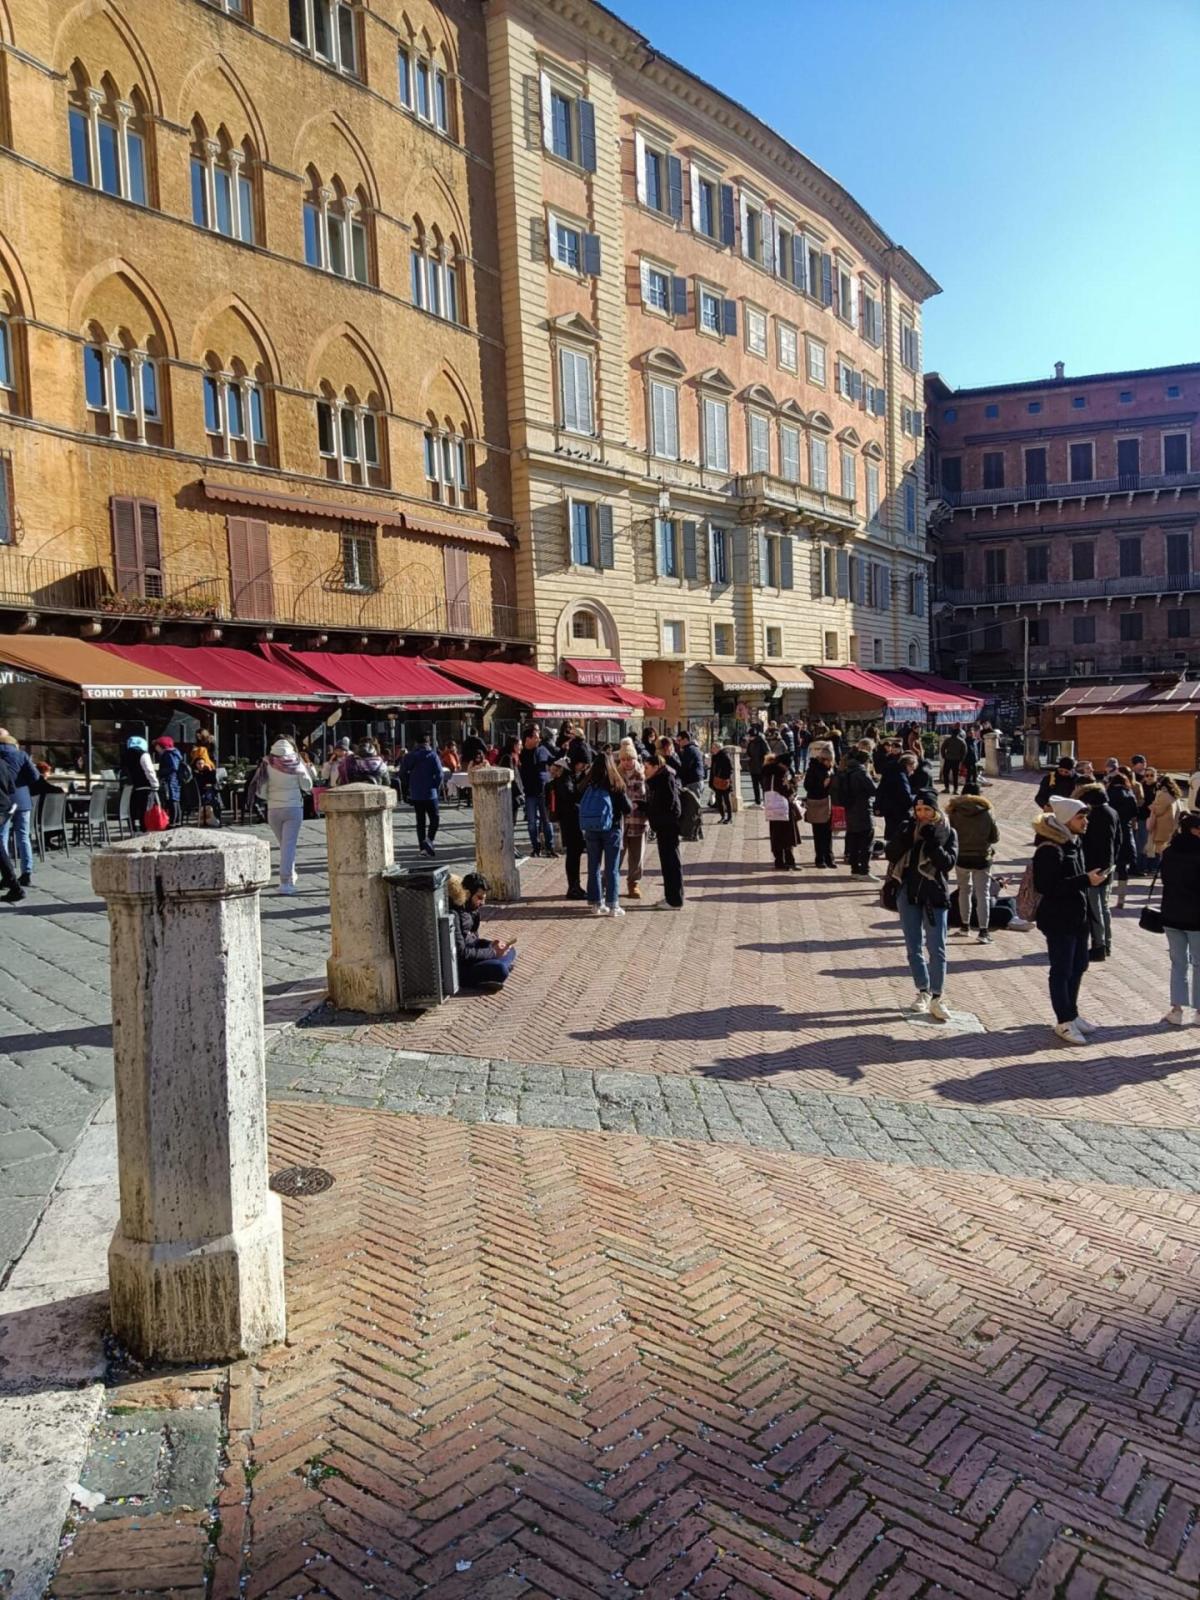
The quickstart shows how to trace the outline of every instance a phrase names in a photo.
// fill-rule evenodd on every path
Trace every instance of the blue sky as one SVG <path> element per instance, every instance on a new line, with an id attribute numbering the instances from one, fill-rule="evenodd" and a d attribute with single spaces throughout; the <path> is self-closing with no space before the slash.
<path id="1" fill-rule="evenodd" d="M 1054 360 L 1065 360 L 1068 375 L 1200 360 L 1200 0 L 841 0 L 840 5 L 791 0 L 608 0 L 613 9 L 667 54 L 746 105 L 839 180 L 939 280 L 944 292 L 925 307 L 925 365 L 958 386 L 1052 376 Z"/>

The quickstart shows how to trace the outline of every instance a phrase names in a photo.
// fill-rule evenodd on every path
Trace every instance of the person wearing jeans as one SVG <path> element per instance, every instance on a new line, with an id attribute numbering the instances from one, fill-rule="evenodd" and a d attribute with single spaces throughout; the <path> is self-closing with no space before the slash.
<path id="1" fill-rule="evenodd" d="M 624 818 L 628 816 L 631 808 L 622 777 L 611 754 L 600 752 L 594 756 L 590 769 L 579 786 L 579 826 L 583 830 L 588 862 L 586 895 L 593 915 L 623 916 L 624 912 L 619 904 L 619 866 Z"/>
<path id="2" fill-rule="evenodd" d="M 481 913 L 489 891 L 489 884 L 484 875 L 472 872 L 461 879 L 453 875 L 448 879 L 447 888 L 460 984 L 464 988 L 476 988 L 494 992 L 502 986 L 511 972 L 517 956 L 512 942 L 483 940 L 479 932 Z"/>
<path id="3" fill-rule="evenodd" d="M 551 777 L 552 753 L 542 741 L 537 727 L 530 725 L 523 730 L 521 751 L 519 757 L 519 775 L 523 791 L 527 823 L 532 854 L 536 857 L 544 853 L 551 857 L 557 856 L 546 796 Z"/>
<path id="4" fill-rule="evenodd" d="M 1163 1020 L 1175 1026 L 1182 1025 L 1186 1008 L 1191 1006 L 1196 1019 L 1200 1021 L 1200 811 L 1188 810 L 1182 814 L 1175 835 L 1163 853 L 1160 866 L 1162 888 L 1162 913 L 1170 961 L 1170 1008 Z"/>
<path id="5" fill-rule="evenodd" d="M 10 848 L 10 832 L 15 839 L 15 851 L 21 887 L 28 887 L 31 883 L 33 864 L 30 829 L 34 794 L 40 790 L 39 775 L 30 758 L 7 729 L 0 728 L 0 759 L 7 767 L 14 785 L 15 808 L 0 827 L 0 846 L 7 856 Z"/>
<path id="6" fill-rule="evenodd" d="M 950 1020 L 944 997 L 946 977 L 946 945 L 950 884 L 949 875 L 957 862 L 958 844 L 956 833 L 938 808 L 936 794 L 928 788 L 917 794 L 913 816 L 886 847 L 890 878 L 900 883 L 897 903 L 911 976 L 917 991 L 909 1010 L 913 1016 L 927 1015 L 940 1024 Z"/>
<path id="7" fill-rule="evenodd" d="M 657 905 L 663 909 L 682 909 L 684 902 L 683 873 L 679 847 L 681 810 L 679 782 L 656 750 L 645 761 L 646 783 L 646 819 L 655 836 L 664 886 L 664 899 Z"/>
<path id="8" fill-rule="evenodd" d="M 424 733 L 404 758 L 399 774 L 402 785 L 407 789 L 415 814 L 418 848 L 423 854 L 432 857 L 436 854 L 434 846 L 440 819 L 440 794 L 445 775 L 440 758 L 432 747 L 429 735 Z"/>

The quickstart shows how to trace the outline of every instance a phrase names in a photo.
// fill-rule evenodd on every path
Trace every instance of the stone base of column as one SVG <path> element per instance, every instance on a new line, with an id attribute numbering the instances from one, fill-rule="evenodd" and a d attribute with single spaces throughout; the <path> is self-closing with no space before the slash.
<path id="1" fill-rule="evenodd" d="M 731 760 L 733 769 L 730 794 L 732 812 L 736 814 L 743 808 L 743 804 L 741 788 L 741 748 L 736 745 L 728 745 L 724 747 Z"/>
<path id="2" fill-rule="evenodd" d="M 360 1011 L 373 1016 L 387 1015 L 399 1010 L 399 993 L 394 959 L 391 955 L 364 961 L 347 961 L 332 957 L 327 958 L 327 980 L 331 1002 L 337 1010 Z"/>
<path id="3" fill-rule="evenodd" d="M 119 1225 L 109 1247 L 110 1314 L 114 1335 L 144 1361 L 207 1362 L 252 1356 L 286 1337 L 283 1277 L 282 1216 L 280 1198 L 272 1192 L 264 1215 L 235 1233 L 191 1248 L 180 1244 L 150 1244 L 126 1238 Z"/>

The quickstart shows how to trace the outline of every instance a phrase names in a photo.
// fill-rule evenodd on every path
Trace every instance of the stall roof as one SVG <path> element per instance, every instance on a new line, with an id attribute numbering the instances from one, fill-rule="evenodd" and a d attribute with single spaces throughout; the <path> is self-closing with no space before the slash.
<path id="1" fill-rule="evenodd" d="M 1070 708 L 1081 706 L 1105 706 L 1111 708 L 1143 693 L 1150 688 L 1150 683 L 1143 681 L 1117 684 L 1089 684 L 1069 687 L 1048 703 L 1045 709 L 1057 711 L 1061 714 L 1070 714 Z"/>
<path id="2" fill-rule="evenodd" d="M 186 697 L 208 709 L 231 710 L 310 712 L 320 709 L 321 703 L 335 698 L 327 687 L 289 665 L 265 658 L 253 651 L 227 646 L 134 645 L 106 644 L 99 647 L 131 664 L 166 674 L 180 674 L 200 685 L 199 694 Z"/>
<path id="3" fill-rule="evenodd" d="M 727 666 L 709 663 L 701 663 L 706 671 L 726 693 L 771 691 L 773 685 L 770 679 L 762 672 L 749 666 L 741 665 L 733 665 Z"/>
<path id="4" fill-rule="evenodd" d="M 20 671 L 49 678 L 79 689 L 84 699 L 189 699 L 201 693 L 198 680 L 193 676 L 173 670 L 163 671 L 120 658 L 103 647 L 80 639 L 20 635 L 0 637 L 0 660 Z"/>
<path id="5" fill-rule="evenodd" d="M 834 689 L 844 689 L 874 700 L 889 709 L 905 712 L 924 710 L 924 701 L 919 691 L 909 686 L 901 687 L 884 677 L 858 668 L 814 668 L 810 669 L 816 689 L 828 686 Z"/>
<path id="6" fill-rule="evenodd" d="M 446 672 L 480 690 L 509 698 L 539 714 L 566 716 L 610 717 L 615 710 L 631 709 L 630 703 L 620 693 L 611 701 L 598 687 L 582 688 L 563 679 L 520 664 L 491 661 L 481 662 L 455 660 L 438 663 Z"/>
<path id="7" fill-rule="evenodd" d="M 475 706 L 478 699 L 422 659 L 410 656 L 301 651 L 274 644 L 260 647 L 268 660 L 284 663 L 319 684 L 327 694 L 331 689 L 336 696 L 379 707 L 392 707 L 416 710 L 444 707 L 465 709 Z"/>
<path id="8" fill-rule="evenodd" d="M 1076 716 L 1090 716 L 1188 712 L 1194 715 L 1200 712 L 1200 680 L 1174 680 L 1169 682 L 1127 684 L 1120 687 L 1127 691 L 1120 700 L 1085 704 L 1078 703 L 1066 714 Z"/>

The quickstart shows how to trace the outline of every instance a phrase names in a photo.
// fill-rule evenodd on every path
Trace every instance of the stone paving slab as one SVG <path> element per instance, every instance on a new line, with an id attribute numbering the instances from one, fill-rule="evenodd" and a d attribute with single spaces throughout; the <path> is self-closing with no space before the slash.
<path id="1" fill-rule="evenodd" d="M 271 1107 L 272 1165 L 320 1164 L 335 1180 L 328 1191 L 285 1203 L 289 1344 L 222 1374 L 228 1462 L 208 1516 L 83 1521 L 47 1593 L 56 1598 L 124 1594 L 299 1600 L 372 1594 L 428 1600 L 671 1600 L 1194 1600 L 1200 1575 L 1200 1278 L 1200 1202 L 1191 1196 L 780 1153 L 759 1148 L 401 1116 L 306 1102 Z M 212 1387 L 212 1370 L 168 1381 Z"/>
<path id="2" fill-rule="evenodd" d="M 484 1059 L 432 1057 L 362 1045 L 330 1045 L 302 1031 L 292 1031 L 270 1050 L 266 1066 L 270 1099 L 357 1106 L 471 1122 L 638 1133 L 657 1138 L 686 1139 L 941 1169 L 1200 1192 L 1200 1131 L 1117 1125 L 1090 1119 L 1059 1120 L 842 1093 L 805 1092 L 752 1083 L 721 1082 L 646 1073 L 599 1072 Z"/>

